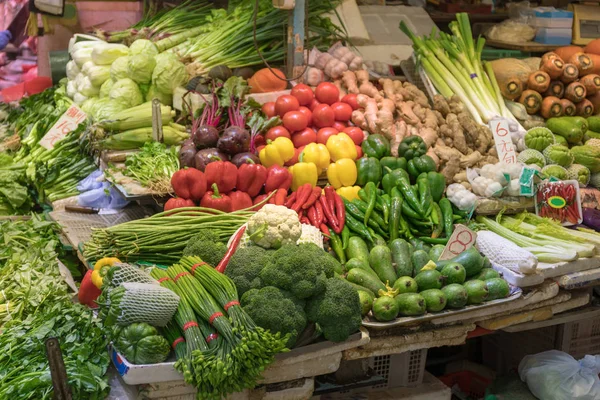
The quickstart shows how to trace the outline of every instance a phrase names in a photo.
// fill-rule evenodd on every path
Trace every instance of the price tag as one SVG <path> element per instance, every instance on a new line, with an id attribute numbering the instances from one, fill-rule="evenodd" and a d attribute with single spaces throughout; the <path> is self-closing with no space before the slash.
<path id="1" fill-rule="evenodd" d="M 517 164 L 517 155 L 512 140 L 509 128 L 509 122 L 503 118 L 501 119 L 495 119 L 489 122 L 489 126 L 494 138 L 496 148 L 498 155 L 499 161 L 506 164 Z"/>
<path id="2" fill-rule="evenodd" d="M 524 167 L 521 172 L 519 179 L 520 191 L 521 196 L 530 197 L 534 196 L 534 178 L 537 172 L 534 168 Z"/>
<path id="3" fill-rule="evenodd" d="M 447 260 L 453 258 L 472 247 L 476 240 L 477 234 L 464 225 L 460 224 L 457 224 L 444 250 L 438 260 Z"/>
<path id="4" fill-rule="evenodd" d="M 43 147 L 49 150 L 53 149 L 55 144 L 77 128 L 80 123 L 84 121 L 87 117 L 86 113 L 77 106 L 78 105 L 73 104 L 64 113 L 40 141 L 39 144 Z"/>

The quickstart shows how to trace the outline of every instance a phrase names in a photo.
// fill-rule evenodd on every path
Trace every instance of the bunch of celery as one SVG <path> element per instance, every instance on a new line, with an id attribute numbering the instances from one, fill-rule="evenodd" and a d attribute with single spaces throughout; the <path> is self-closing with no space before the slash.
<path id="1" fill-rule="evenodd" d="M 434 31 L 430 36 L 418 37 L 410 30 L 404 21 L 400 21 L 400 28 L 411 40 L 419 61 L 439 93 L 447 98 L 457 95 L 465 105 L 475 120 L 479 123 L 486 123 L 496 116 L 501 116 L 516 121 L 514 117 L 506 107 L 490 64 L 486 62 L 482 63 L 481 54 L 486 40 L 480 36 L 474 41 L 467 13 L 458 13 L 455 20 L 449 24 L 452 35 Z"/>

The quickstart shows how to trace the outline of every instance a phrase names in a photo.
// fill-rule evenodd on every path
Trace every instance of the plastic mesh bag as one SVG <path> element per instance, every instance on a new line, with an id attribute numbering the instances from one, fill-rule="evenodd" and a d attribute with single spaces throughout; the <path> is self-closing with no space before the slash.
<path id="1" fill-rule="evenodd" d="M 520 377 L 528 386 L 530 390 L 537 398 L 547 400 L 600 400 L 600 380 L 598 376 L 600 372 L 600 356 L 587 355 L 582 359 L 578 361 L 571 356 L 561 351 L 551 350 L 534 355 L 524 357 L 520 364 L 518 369 Z"/>

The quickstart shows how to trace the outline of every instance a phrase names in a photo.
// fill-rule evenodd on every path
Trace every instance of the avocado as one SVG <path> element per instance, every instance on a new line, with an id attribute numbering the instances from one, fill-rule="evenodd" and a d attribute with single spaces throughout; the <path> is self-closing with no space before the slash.
<path id="1" fill-rule="evenodd" d="M 447 307 L 449 308 L 458 309 L 462 308 L 467 304 L 468 296 L 466 289 L 462 285 L 458 284 L 450 284 L 441 289 L 445 295 L 447 300 Z"/>
<path id="2" fill-rule="evenodd" d="M 430 260 L 429 254 L 426 251 L 422 250 L 416 250 L 412 255 L 411 259 L 412 261 L 413 269 L 413 273 L 414 275 L 418 274 L 421 270 Z"/>
<path id="3" fill-rule="evenodd" d="M 414 279 L 409 276 L 405 276 L 396 280 L 392 288 L 398 290 L 398 294 L 409 293 L 418 293 L 418 287 L 417 283 Z"/>
<path id="4" fill-rule="evenodd" d="M 485 268 L 481 270 L 481 272 L 477 275 L 476 275 L 475 279 L 486 281 L 490 279 L 497 278 L 501 277 L 500 276 L 500 274 L 495 270 L 491 268 Z"/>
<path id="5" fill-rule="evenodd" d="M 419 290 L 421 291 L 429 289 L 441 289 L 443 285 L 444 278 L 441 273 L 436 270 L 425 270 L 416 275 L 415 280 L 417 283 Z"/>
<path id="6" fill-rule="evenodd" d="M 367 292 L 359 289 L 358 293 L 361 307 L 361 314 L 363 317 L 368 314 L 368 313 L 371 309 L 373 304 L 373 297 Z"/>
<path id="7" fill-rule="evenodd" d="M 414 293 L 406 293 L 395 296 L 395 300 L 398 305 L 399 309 L 399 314 L 405 316 L 417 316 L 425 314 L 426 310 L 426 302 L 424 298 L 420 294 Z"/>
<path id="8" fill-rule="evenodd" d="M 504 298 L 508 297 L 510 293 L 510 288 L 508 284 L 504 279 L 500 278 L 493 278 L 485 281 L 488 291 L 488 300 L 492 300 Z"/>
<path id="9" fill-rule="evenodd" d="M 429 252 L 429 256 L 432 261 L 437 262 L 439 259 L 445 248 L 445 246 L 443 245 L 434 245 L 430 251 Z"/>
<path id="10" fill-rule="evenodd" d="M 472 280 L 465 283 L 464 286 L 467 292 L 468 296 L 467 304 L 478 304 L 482 303 L 487 300 L 488 296 L 488 290 L 487 286 L 485 282 L 480 280 Z"/>
<path id="11" fill-rule="evenodd" d="M 394 298 L 387 296 L 381 296 L 383 297 L 376 298 L 373 303 L 373 315 L 376 320 L 384 322 L 393 320 L 397 317 L 399 310 L 399 305 Z"/>
<path id="12" fill-rule="evenodd" d="M 438 289 L 429 289 L 420 293 L 423 297 L 425 299 L 427 311 L 431 312 L 435 312 L 442 311 L 445 307 L 447 303 L 447 300 L 444 292 Z"/>
<path id="13" fill-rule="evenodd" d="M 445 284 L 463 284 L 466 278 L 466 270 L 461 264 L 457 263 L 449 263 L 442 269 L 441 273 L 445 278 Z"/>

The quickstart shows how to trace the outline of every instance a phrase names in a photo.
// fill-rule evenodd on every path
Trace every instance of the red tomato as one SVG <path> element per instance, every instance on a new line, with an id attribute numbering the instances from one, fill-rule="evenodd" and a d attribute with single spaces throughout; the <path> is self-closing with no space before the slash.
<path id="1" fill-rule="evenodd" d="M 298 132 L 295 132 L 292 136 L 292 141 L 295 147 L 305 146 L 308 144 L 317 142 L 317 135 L 312 128 L 306 128 Z"/>
<path id="2" fill-rule="evenodd" d="M 269 129 L 266 134 L 265 137 L 266 140 L 272 141 L 279 137 L 285 137 L 291 140 L 291 136 L 289 131 L 283 126 L 276 126 L 274 127 Z"/>
<path id="3" fill-rule="evenodd" d="M 344 132 L 347 127 L 348 126 L 344 123 L 339 121 L 335 121 L 332 125 L 331 127 L 332 127 L 339 131 L 340 132 Z"/>
<path id="4" fill-rule="evenodd" d="M 360 107 L 357 101 L 357 94 L 346 94 L 341 100 L 341 102 L 345 103 L 351 106 L 353 110 L 356 110 L 360 108 Z"/>
<path id="5" fill-rule="evenodd" d="M 357 151 L 357 159 L 362 158 L 363 154 L 363 152 L 361 146 L 357 145 L 355 145 L 355 147 Z"/>
<path id="6" fill-rule="evenodd" d="M 295 148 L 294 151 L 294 156 L 288 161 L 283 165 L 287 166 L 291 166 L 297 163 L 300 156 L 300 155 L 306 146 L 300 146 L 302 147 Z"/>
<path id="7" fill-rule="evenodd" d="M 334 111 L 335 119 L 338 121 L 348 121 L 351 119 L 352 113 L 353 110 L 351 106 L 345 103 L 341 102 L 336 102 L 331 105 L 332 110 Z"/>
<path id="8" fill-rule="evenodd" d="M 315 92 L 316 99 L 321 103 L 325 103 L 330 105 L 334 103 L 339 101 L 340 92 L 338 88 L 333 83 L 327 82 L 322 82 L 316 87 Z"/>
<path id="9" fill-rule="evenodd" d="M 283 95 L 278 97 L 275 103 L 275 110 L 276 114 L 282 117 L 289 111 L 297 111 L 300 105 L 296 97 L 289 95 Z"/>
<path id="10" fill-rule="evenodd" d="M 259 146 L 264 145 L 266 144 L 266 140 L 264 135 L 260 134 L 261 135 L 257 135 L 255 139 L 255 146 Z"/>
<path id="11" fill-rule="evenodd" d="M 304 84 L 298 84 L 291 89 L 291 95 L 298 99 L 300 105 L 305 106 L 310 105 L 314 98 L 314 94 L 312 89 L 308 86 Z"/>
<path id="12" fill-rule="evenodd" d="M 283 124 L 288 130 L 293 132 L 300 131 L 304 129 L 308 126 L 308 122 L 306 117 L 303 112 L 295 111 L 290 111 L 285 114 L 283 118 Z"/>
<path id="13" fill-rule="evenodd" d="M 338 134 L 339 132 L 337 129 L 329 127 L 325 127 L 327 128 L 318 129 L 320 130 L 317 133 L 317 143 L 324 144 L 326 144 L 329 137 Z"/>
<path id="14" fill-rule="evenodd" d="M 273 117 L 276 115 L 275 108 L 275 102 L 266 102 L 261 108 L 262 112 L 269 118 Z"/>
<path id="15" fill-rule="evenodd" d="M 331 127 L 335 120 L 335 116 L 333 111 L 329 105 L 325 104 L 320 104 L 314 108 L 313 113 L 313 122 L 317 128 Z"/>
<path id="16" fill-rule="evenodd" d="M 321 104 L 317 99 L 313 99 L 309 106 L 307 107 L 312 111 L 314 111 L 314 108 L 319 105 Z"/>
<path id="17" fill-rule="evenodd" d="M 354 126 L 352 127 L 348 127 L 343 131 L 351 138 L 355 144 L 360 146 L 364 139 L 364 132 L 358 127 Z"/>
<path id="18" fill-rule="evenodd" d="M 300 106 L 302 107 L 299 107 L 298 111 L 302 113 L 306 116 L 307 120 L 307 126 L 311 126 L 312 124 L 312 111 L 308 108 L 304 106 Z"/>

